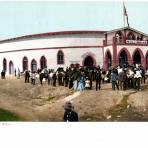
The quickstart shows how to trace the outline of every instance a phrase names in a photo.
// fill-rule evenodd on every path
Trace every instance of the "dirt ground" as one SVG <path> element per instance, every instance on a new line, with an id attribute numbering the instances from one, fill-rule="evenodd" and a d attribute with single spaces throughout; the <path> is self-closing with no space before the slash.
<path id="1" fill-rule="evenodd" d="M 36 85 L 32 85 L 29 83 L 24 83 L 24 78 L 17 79 L 13 77 L 8 77 L 4 80 L 0 79 L 0 108 L 8 110 L 16 114 L 22 118 L 22 121 L 63 121 L 64 107 L 65 102 L 66 102 L 65 98 L 70 95 L 71 95 L 75 92 L 63 86 L 57 87 L 48 86 L 46 81 L 42 86 L 37 83 Z M 74 106 L 75 111 L 78 113 L 80 121 L 136 121 L 148 121 L 148 82 L 142 86 L 142 90 L 138 92 L 133 90 L 121 91 L 112 91 L 111 84 L 103 84 L 100 91 L 95 91 L 95 89 L 91 90 L 87 90 L 83 91 L 80 95 L 72 99 Z"/>

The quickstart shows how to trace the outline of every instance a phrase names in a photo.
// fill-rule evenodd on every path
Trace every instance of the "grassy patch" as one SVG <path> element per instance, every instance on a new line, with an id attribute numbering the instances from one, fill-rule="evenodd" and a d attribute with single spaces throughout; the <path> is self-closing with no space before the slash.
<path id="1" fill-rule="evenodd" d="M 129 97 L 132 93 L 133 94 L 137 92 L 133 92 L 127 95 L 123 96 L 123 98 L 120 103 L 120 104 L 117 105 L 113 107 L 109 110 L 110 120 L 113 121 L 147 121 L 148 119 L 144 118 L 143 114 L 141 113 L 143 112 L 139 112 L 136 108 L 131 106 L 128 102 Z"/>
<path id="2" fill-rule="evenodd" d="M 47 101 L 50 101 L 48 102 L 52 101 L 54 101 L 52 100 L 56 97 L 55 96 L 49 95 Z"/>
<path id="3" fill-rule="evenodd" d="M 118 117 L 116 116 L 120 116 L 120 114 L 126 110 L 128 105 L 129 105 L 127 101 L 128 99 L 128 95 L 125 95 L 121 101 L 120 104 L 119 104 L 114 107 L 113 107 L 109 110 L 109 114 L 110 114 L 112 119 L 114 120 Z"/>
<path id="4" fill-rule="evenodd" d="M 15 114 L 10 112 L 10 111 L 2 109 L 0 109 L 0 121 L 21 121 L 21 118 Z"/>

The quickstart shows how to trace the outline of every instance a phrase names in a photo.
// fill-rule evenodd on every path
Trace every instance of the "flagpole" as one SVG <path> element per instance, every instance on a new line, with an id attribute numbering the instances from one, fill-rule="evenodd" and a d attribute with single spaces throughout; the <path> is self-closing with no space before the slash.
<path id="1" fill-rule="evenodd" d="M 124 21 L 124 28 L 125 26 L 125 18 L 126 16 L 126 21 L 128 28 L 129 26 L 128 16 L 127 12 L 124 2 L 123 3 L 123 10 L 124 12 L 123 13 L 124 17 L 123 15 L 124 19 L 123 17 Z"/>
<path id="2" fill-rule="evenodd" d="M 123 0 L 123 17 L 124 29 L 124 42 L 123 40 L 124 44 L 126 41 L 125 37 L 126 38 L 125 25 L 125 12 L 124 8 L 125 10 L 124 2 Z"/>
<path id="3" fill-rule="evenodd" d="M 124 4 L 124 0 L 123 3 L 123 17 L 124 29 L 125 27 L 125 11 L 124 8 L 125 10 L 124 6 L 125 8 Z"/>

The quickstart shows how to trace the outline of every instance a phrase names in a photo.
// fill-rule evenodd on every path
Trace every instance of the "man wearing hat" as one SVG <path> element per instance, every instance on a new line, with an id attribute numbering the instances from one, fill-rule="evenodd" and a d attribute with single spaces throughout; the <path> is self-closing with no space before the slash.
<path id="1" fill-rule="evenodd" d="M 78 115 L 74 110 L 73 111 L 74 107 L 70 101 L 66 102 L 64 109 L 65 109 L 64 118 L 63 116 L 64 121 L 70 122 L 68 121 L 74 121 L 72 122 L 78 121 Z"/>

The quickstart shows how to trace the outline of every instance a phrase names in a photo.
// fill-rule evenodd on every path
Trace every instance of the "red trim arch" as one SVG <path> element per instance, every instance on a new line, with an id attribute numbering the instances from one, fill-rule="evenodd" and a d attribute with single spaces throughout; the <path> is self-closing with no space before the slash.
<path id="1" fill-rule="evenodd" d="M 94 57 L 90 52 L 89 54 L 88 54 L 84 57 L 82 62 L 82 66 L 84 66 L 84 62 L 87 57 L 91 57 L 93 61 L 93 66 L 96 66 L 96 61 Z"/>
<path id="2" fill-rule="evenodd" d="M 43 54 L 40 59 L 40 70 L 41 68 L 41 61 L 44 56 L 45 59 L 45 67 L 47 67 L 47 60 L 45 56 Z"/>
<path id="3" fill-rule="evenodd" d="M 110 49 L 108 49 L 105 51 L 104 62 L 104 68 L 107 69 L 108 69 L 108 65 L 107 60 L 108 62 L 107 57 L 108 52 L 111 56 L 111 63 L 113 60 L 113 55 L 111 53 Z"/>
<path id="4" fill-rule="evenodd" d="M 65 63 L 65 56 L 63 50 L 60 49 L 59 51 L 58 49 L 57 56 L 57 65 L 64 65 Z M 62 64 L 59 64 L 58 61 L 58 55 L 61 50 L 63 57 L 63 61 Z"/>
<path id="5" fill-rule="evenodd" d="M 7 60 L 4 56 L 3 61 L 3 71 L 4 69 L 4 59 L 6 62 L 6 69 L 5 73 L 7 70 Z"/>
<path id="6" fill-rule="evenodd" d="M 138 51 L 140 55 L 141 59 L 141 64 L 145 69 L 145 60 L 142 50 L 140 48 L 136 48 L 133 53 L 132 56 L 133 59 L 135 53 Z M 134 58 L 133 61 L 134 63 Z"/>
<path id="7" fill-rule="evenodd" d="M 36 63 L 36 72 L 37 70 L 37 61 L 33 58 L 31 61 L 30 66 L 32 72 L 32 62 L 35 61 Z"/>
<path id="8" fill-rule="evenodd" d="M 23 62 L 25 57 L 27 60 L 27 71 L 29 67 L 28 66 L 28 62 L 29 64 L 27 56 L 24 56 L 22 59 L 22 68 L 23 72 L 24 70 Z"/>
<path id="9" fill-rule="evenodd" d="M 125 51 L 127 55 L 128 61 L 129 64 L 133 64 L 133 61 L 131 56 L 130 53 L 127 48 L 123 47 L 125 48 L 120 49 L 120 50 L 117 57 L 117 62 L 119 65 L 119 57 L 122 51 Z"/>
<path id="10" fill-rule="evenodd" d="M 12 61 L 13 60 L 10 60 L 9 65 L 9 74 L 13 74 L 14 72 L 14 65 Z M 12 73 L 10 73 L 10 63 L 12 63 Z"/>

